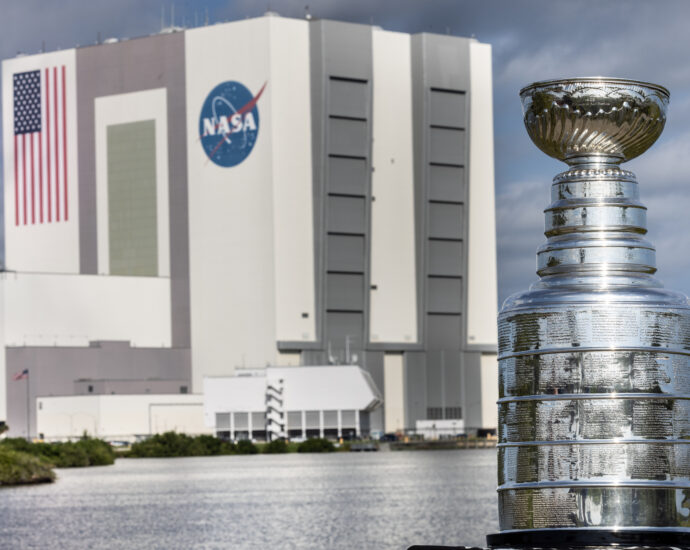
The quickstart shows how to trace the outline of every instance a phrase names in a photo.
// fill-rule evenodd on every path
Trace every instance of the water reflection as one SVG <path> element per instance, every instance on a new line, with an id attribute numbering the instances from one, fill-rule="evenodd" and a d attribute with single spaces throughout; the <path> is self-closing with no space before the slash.
<path id="1" fill-rule="evenodd" d="M 114 467 L 59 471 L 59 481 L 53 485 L 0 489 L 0 548 L 101 549 L 123 548 L 208 549 L 243 548 L 306 549 L 399 549 L 415 543 L 483 546 L 485 534 L 497 531 L 495 450 L 468 450 L 460 451 L 399 452 L 358 454 L 249 456 L 119 460 Z"/>

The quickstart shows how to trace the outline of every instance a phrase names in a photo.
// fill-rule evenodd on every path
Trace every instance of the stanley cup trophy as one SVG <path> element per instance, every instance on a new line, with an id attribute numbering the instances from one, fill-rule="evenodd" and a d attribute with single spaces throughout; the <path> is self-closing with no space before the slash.
<path id="1" fill-rule="evenodd" d="M 664 289 L 655 276 L 655 249 L 646 239 L 646 209 L 640 201 L 636 176 L 619 165 L 640 155 L 654 143 L 663 130 L 670 93 L 659 85 L 603 77 L 538 82 L 521 90 L 525 126 L 532 140 L 543 152 L 568 164 L 568 169 L 553 178 L 550 206 L 545 210 L 547 242 L 537 250 L 538 281 L 527 291 L 508 298 L 499 315 L 499 532 L 487 538 L 493 548 L 645 546 L 690 547 L 690 305 L 685 295 Z"/>

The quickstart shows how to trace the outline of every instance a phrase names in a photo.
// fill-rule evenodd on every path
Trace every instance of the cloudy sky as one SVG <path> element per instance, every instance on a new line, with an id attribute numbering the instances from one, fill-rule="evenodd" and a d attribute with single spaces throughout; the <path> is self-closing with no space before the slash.
<path id="1" fill-rule="evenodd" d="M 261 15 L 268 9 L 285 16 L 304 17 L 307 2 L 311 16 L 380 25 L 386 29 L 410 32 L 432 32 L 474 37 L 493 46 L 494 101 L 499 285 L 499 300 L 527 286 L 535 279 L 535 250 L 543 240 L 543 209 L 548 203 L 550 179 L 565 166 L 545 156 L 531 144 L 522 125 L 518 89 L 533 81 L 551 78 L 602 75 L 647 80 L 665 85 L 671 92 L 671 105 L 665 133 L 648 153 L 626 165 L 638 174 L 643 202 L 649 207 L 649 239 L 656 245 L 659 276 L 669 286 L 690 294 L 690 198 L 687 175 L 690 161 L 690 4 L 687 0 L 289 0 L 15 0 L 0 0 L 0 58 L 13 57 L 17 52 L 37 53 L 44 43 L 47 51 L 94 43 L 98 37 L 135 37 L 159 31 L 163 7 L 167 24 L 174 6 L 175 24 L 186 26 L 202 24 L 207 15 L 211 23 Z"/>

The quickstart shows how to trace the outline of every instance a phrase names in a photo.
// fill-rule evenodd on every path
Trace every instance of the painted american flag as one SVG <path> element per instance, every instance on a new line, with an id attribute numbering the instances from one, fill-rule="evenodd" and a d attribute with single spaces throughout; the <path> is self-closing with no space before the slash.
<path id="1" fill-rule="evenodd" d="M 14 128 L 14 225 L 30 225 L 65 221 L 69 220 L 68 203 L 69 185 L 67 163 L 66 72 L 67 68 L 63 65 L 13 74 Z"/>

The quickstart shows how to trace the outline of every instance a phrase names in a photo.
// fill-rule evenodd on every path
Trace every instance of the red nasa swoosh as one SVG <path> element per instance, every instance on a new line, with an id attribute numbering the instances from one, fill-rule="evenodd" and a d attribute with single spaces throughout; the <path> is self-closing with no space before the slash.
<path id="1" fill-rule="evenodd" d="M 262 94 L 267 84 L 266 81 L 257 94 L 247 103 L 236 112 L 236 114 L 242 115 L 252 110 L 255 106 Z M 226 136 L 223 137 L 212 151 L 208 156 L 207 162 L 217 151 L 222 144 Z M 218 128 L 219 124 L 215 127 Z"/>

